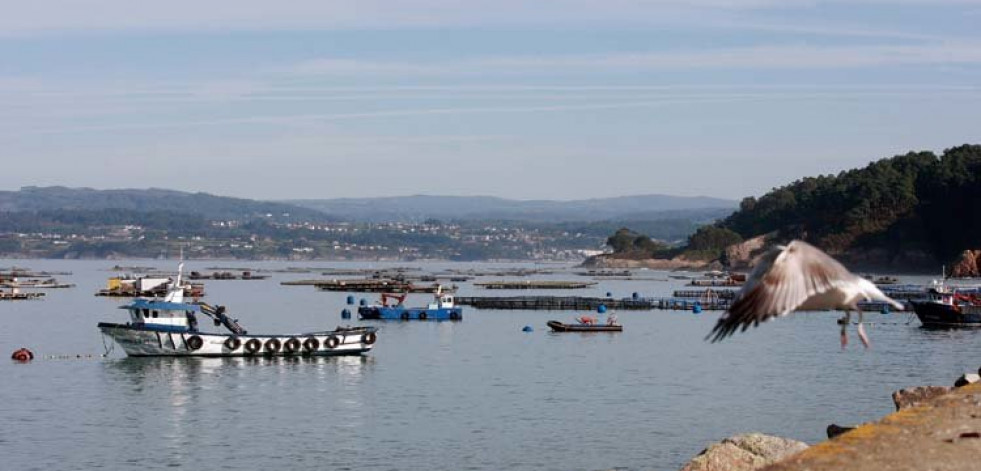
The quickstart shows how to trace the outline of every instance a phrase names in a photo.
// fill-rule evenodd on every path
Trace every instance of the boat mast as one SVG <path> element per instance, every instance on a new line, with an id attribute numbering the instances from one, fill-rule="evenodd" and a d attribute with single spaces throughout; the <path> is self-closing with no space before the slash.
<path id="1" fill-rule="evenodd" d="M 180 250 L 178 269 L 178 273 L 175 281 L 169 288 L 165 297 L 165 301 L 170 302 L 179 303 L 183 303 L 183 295 L 184 291 L 182 285 L 182 271 L 184 266 L 183 255 L 183 246 Z"/>

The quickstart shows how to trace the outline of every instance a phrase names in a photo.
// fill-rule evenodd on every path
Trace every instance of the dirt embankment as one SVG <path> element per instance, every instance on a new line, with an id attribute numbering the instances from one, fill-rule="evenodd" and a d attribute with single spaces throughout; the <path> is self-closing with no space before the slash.
<path id="1" fill-rule="evenodd" d="M 699 270 L 706 269 L 713 270 L 722 268 L 722 264 L 718 261 L 709 261 L 689 260 L 681 256 L 668 259 L 626 257 L 619 254 L 604 254 L 588 258 L 581 266 L 585 268 L 622 269 L 631 269 L 644 268 L 658 270 Z"/>
<path id="2" fill-rule="evenodd" d="M 923 273 L 933 273 L 937 271 L 941 263 L 924 250 L 906 250 L 898 252 L 880 248 L 856 248 L 843 252 L 830 254 L 851 270 L 856 272 Z M 766 252 L 776 245 L 788 241 L 779 239 L 776 234 L 771 233 L 755 237 L 727 248 L 722 260 L 728 269 L 742 271 L 752 268 Z M 973 259 L 966 256 L 962 268 L 967 274 L 973 266 L 976 274 L 981 260 L 981 251 L 976 251 Z M 965 276 L 979 276 L 977 275 L 961 275 Z"/>

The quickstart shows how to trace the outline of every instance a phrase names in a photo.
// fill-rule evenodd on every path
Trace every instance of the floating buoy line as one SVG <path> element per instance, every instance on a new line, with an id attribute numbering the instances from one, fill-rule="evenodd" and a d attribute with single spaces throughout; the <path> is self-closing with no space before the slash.
<path id="1" fill-rule="evenodd" d="M 90 353 L 84 354 L 60 354 L 44 355 L 37 358 L 48 360 L 64 360 L 87 359 L 105 358 L 112 353 L 114 346 L 111 342 L 107 345 L 103 335 L 103 344 L 106 352 L 102 354 L 94 354 Z M 16 362 L 23 363 L 29 363 L 35 359 L 35 355 L 29 348 L 23 347 L 11 353 L 11 359 Z"/>

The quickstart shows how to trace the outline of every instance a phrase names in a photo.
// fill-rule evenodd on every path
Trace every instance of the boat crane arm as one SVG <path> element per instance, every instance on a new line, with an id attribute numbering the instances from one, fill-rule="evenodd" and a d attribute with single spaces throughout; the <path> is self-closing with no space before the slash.
<path id="1" fill-rule="evenodd" d="M 383 306 L 388 306 L 387 302 L 390 298 L 397 301 L 397 306 L 403 305 L 404 301 L 407 296 L 407 292 L 400 295 L 395 294 L 391 293 L 381 293 L 381 302 Z"/>
<path id="2" fill-rule="evenodd" d="M 237 319 L 233 319 L 225 315 L 224 313 L 226 309 L 224 306 L 212 306 L 206 303 L 199 303 L 200 311 L 204 314 L 211 318 L 218 324 L 222 325 L 231 332 L 237 335 L 244 335 L 248 332 L 238 323 Z"/>

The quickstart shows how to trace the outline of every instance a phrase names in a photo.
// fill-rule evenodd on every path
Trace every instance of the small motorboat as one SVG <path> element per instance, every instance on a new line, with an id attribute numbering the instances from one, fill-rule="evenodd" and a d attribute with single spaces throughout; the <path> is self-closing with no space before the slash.
<path id="1" fill-rule="evenodd" d="M 547 326 L 551 328 L 554 332 L 622 332 L 622 326 L 616 322 L 615 316 L 611 316 L 607 323 L 603 324 L 596 322 L 596 319 L 587 316 L 583 316 L 577 319 L 578 323 L 568 324 L 553 320 L 547 321 Z"/>
<path id="2" fill-rule="evenodd" d="M 309 355 L 313 356 L 358 355 L 371 350 L 376 340 L 377 327 L 339 327 L 331 331 L 321 331 L 291 334 L 250 334 L 234 319 L 227 317 L 224 306 L 213 306 L 198 302 L 183 302 L 184 290 L 181 283 L 183 263 L 180 263 L 176 283 L 170 284 L 165 298 L 139 298 L 120 308 L 129 311 L 130 323 L 99 323 L 98 328 L 122 347 L 128 356 L 181 356 L 212 357 Z M 224 326 L 228 332 L 205 332 L 198 329 L 198 316 L 205 316 L 211 319 L 216 327 Z"/>

